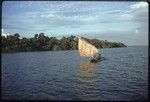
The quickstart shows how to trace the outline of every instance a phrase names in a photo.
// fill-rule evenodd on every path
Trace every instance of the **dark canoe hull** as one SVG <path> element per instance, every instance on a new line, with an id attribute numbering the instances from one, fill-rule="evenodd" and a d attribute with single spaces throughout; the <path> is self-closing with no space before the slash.
<path id="1" fill-rule="evenodd" d="M 98 57 L 90 59 L 90 62 L 98 62 L 104 60 L 105 60 L 105 58 L 101 56 L 98 56 Z"/>
<path id="2" fill-rule="evenodd" d="M 96 62 L 100 61 L 100 59 L 91 59 L 90 62 Z"/>

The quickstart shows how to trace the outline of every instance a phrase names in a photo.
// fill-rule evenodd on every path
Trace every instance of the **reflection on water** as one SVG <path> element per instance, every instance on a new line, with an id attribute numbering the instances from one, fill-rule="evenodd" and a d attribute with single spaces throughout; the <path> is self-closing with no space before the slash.
<path id="1" fill-rule="evenodd" d="M 80 67 L 78 80 L 79 80 L 80 85 L 78 89 L 80 91 L 78 93 L 80 98 L 85 99 L 83 100 L 90 98 L 90 95 L 93 93 L 96 79 L 94 78 L 96 78 L 95 71 L 95 63 L 85 62 L 80 62 Z"/>
<path id="2" fill-rule="evenodd" d="M 80 68 L 79 75 L 80 77 L 79 78 L 80 82 L 86 82 L 90 83 L 94 80 L 93 79 L 95 71 L 95 67 L 94 63 L 86 62 L 80 62 Z"/>

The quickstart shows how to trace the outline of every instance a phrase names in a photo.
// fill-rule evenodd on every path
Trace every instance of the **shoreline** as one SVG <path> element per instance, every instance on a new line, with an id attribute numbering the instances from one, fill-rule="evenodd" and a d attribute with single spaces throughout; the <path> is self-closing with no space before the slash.
<path id="1" fill-rule="evenodd" d="M 74 51 L 79 49 L 71 49 L 73 50 L 69 49 L 71 50 L 50 50 L 40 51 L 36 50 L 38 51 L 22 51 L 10 52 L 2 52 L 2 54 L 9 54 L 14 53 L 18 53 L 31 52 L 53 52 L 66 51 Z M 118 48 L 125 48 L 130 46 L 125 46 L 127 47 L 114 47 L 106 48 L 102 48 L 100 49 L 105 49 Z"/>

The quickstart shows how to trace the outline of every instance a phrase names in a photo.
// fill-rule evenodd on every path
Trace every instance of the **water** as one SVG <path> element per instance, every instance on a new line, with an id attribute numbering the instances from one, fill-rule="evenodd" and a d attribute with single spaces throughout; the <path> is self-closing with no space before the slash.
<path id="1" fill-rule="evenodd" d="M 123 100 L 143 100 L 147 99 L 148 95 L 148 47 L 144 46 L 138 47 L 115 48 L 107 49 L 102 49 L 102 55 L 105 56 L 106 60 L 96 63 L 90 63 L 88 58 L 80 57 L 78 51 L 63 51 L 49 52 L 51 51 L 43 52 L 28 52 L 20 53 L 2 54 L 2 99 L 17 100 L 100 100 L 109 101 L 114 100 L 112 101 Z"/>

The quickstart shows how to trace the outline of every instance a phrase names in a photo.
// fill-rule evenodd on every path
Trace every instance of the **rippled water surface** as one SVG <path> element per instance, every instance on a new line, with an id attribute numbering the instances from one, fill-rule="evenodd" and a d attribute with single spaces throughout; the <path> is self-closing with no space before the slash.
<path id="1" fill-rule="evenodd" d="M 2 54 L 2 99 L 32 100 L 143 100 L 147 98 L 148 92 L 148 47 L 144 46 L 138 47 L 115 48 L 105 49 L 101 50 L 103 56 L 105 56 L 106 60 L 96 63 L 90 63 L 88 58 L 80 57 L 78 51 L 63 51 L 49 52 L 51 51 L 45 52 L 30 52 L 18 53 Z"/>

